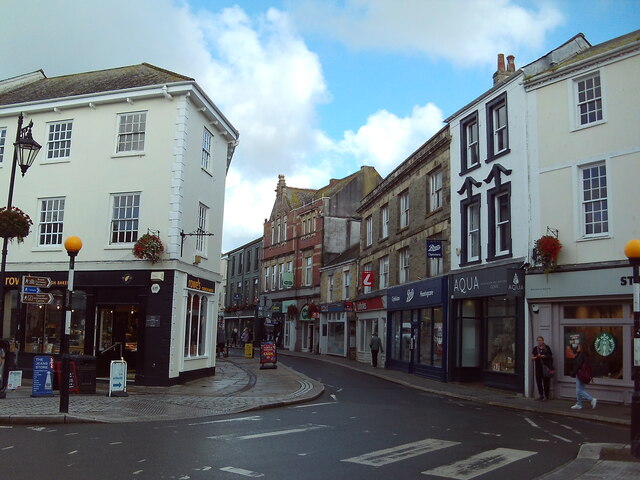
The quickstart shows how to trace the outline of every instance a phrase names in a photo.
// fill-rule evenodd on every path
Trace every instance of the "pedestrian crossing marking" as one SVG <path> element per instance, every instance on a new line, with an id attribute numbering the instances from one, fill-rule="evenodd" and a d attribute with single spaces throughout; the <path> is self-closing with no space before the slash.
<path id="1" fill-rule="evenodd" d="M 457 480 L 468 480 L 502 467 L 514 462 L 536 454 L 537 452 L 504 448 L 497 448 L 497 449 L 486 451 L 463 460 L 422 472 L 421 473 L 425 475 L 431 475 L 444 477 Z"/>
<path id="2" fill-rule="evenodd" d="M 341 460 L 341 461 L 355 463 L 377 467 L 385 465 L 406 459 L 453 446 L 457 445 L 461 442 L 457 442 L 428 438 L 423 440 L 372 452 L 359 456 Z"/>

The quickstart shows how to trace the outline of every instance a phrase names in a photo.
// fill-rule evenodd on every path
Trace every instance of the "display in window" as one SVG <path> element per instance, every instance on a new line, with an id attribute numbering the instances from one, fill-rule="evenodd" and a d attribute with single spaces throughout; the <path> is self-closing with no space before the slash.
<path id="1" fill-rule="evenodd" d="M 565 351 L 564 360 L 564 375 L 568 376 L 572 373 L 574 360 L 578 353 L 578 345 L 582 343 L 583 347 L 590 358 L 594 379 L 603 378 L 620 380 L 624 379 L 623 364 L 624 353 L 623 330 L 623 326 L 599 326 L 564 326 Z"/>

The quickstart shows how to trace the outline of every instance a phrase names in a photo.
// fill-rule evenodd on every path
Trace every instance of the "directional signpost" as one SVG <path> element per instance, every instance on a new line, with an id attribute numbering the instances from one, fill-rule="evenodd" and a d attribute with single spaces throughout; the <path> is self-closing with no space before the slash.
<path id="1" fill-rule="evenodd" d="M 29 276 L 22 276 L 22 303 L 31 304 L 51 304 L 54 298 L 51 293 L 43 292 L 40 289 L 45 289 L 50 287 L 52 283 L 51 279 L 49 277 Z"/>

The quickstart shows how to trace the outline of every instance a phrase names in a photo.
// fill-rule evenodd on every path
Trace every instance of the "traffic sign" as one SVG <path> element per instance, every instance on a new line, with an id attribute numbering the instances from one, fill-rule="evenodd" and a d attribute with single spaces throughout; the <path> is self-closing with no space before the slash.
<path id="1" fill-rule="evenodd" d="M 54 296 L 50 293 L 22 293 L 22 303 L 33 304 L 48 304 L 52 303 Z"/>
<path id="2" fill-rule="evenodd" d="M 43 288 L 48 288 L 51 286 L 52 282 L 49 277 L 31 276 L 23 276 L 23 286 L 29 286 Z"/>
<path id="3" fill-rule="evenodd" d="M 22 288 L 23 293 L 33 293 L 31 294 L 39 293 L 41 292 L 40 288 L 36 287 L 26 286 Z"/>

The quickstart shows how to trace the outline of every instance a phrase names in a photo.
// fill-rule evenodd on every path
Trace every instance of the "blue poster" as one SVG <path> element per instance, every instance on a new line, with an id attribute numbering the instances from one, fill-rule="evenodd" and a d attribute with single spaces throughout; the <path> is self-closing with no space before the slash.
<path id="1" fill-rule="evenodd" d="M 53 357 L 51 356 L 39 355 L 41 356 L 34 356 L 33 363 L 33 370 L 32 397 L 49 396 L 53 396 Z"/>

